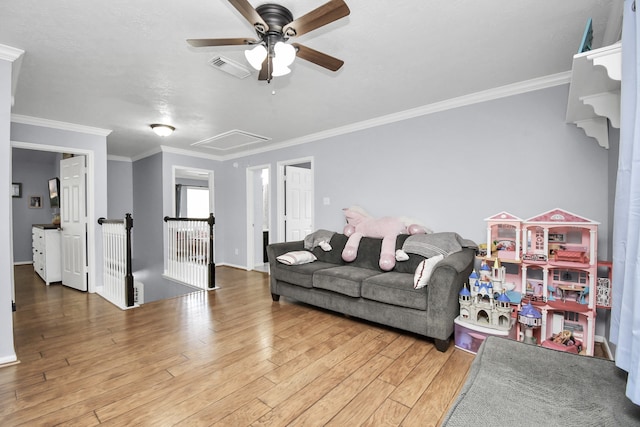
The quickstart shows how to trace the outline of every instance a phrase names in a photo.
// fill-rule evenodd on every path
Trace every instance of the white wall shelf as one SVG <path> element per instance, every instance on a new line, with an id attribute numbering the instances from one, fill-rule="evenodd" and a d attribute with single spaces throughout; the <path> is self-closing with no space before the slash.
<path id="1" fill-rule="evenodd" d="M 594 137 L 603 148 L 609 149 L 607 118 L 613 127 L 620 128 L 620 93 L 621 71 L 621 42 L 612 45 L 574 55 L 567 109 L 566 122 L 575 124 L 583 129 L 588 136 Z"/>

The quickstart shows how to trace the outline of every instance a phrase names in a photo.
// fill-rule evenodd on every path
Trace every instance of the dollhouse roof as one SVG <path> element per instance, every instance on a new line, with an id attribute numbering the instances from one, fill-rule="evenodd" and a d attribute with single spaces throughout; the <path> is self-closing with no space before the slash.
<path id="1" fill-rule="evenodd" d="M 464 286 L 459 293 L 460 296 L 471 296 L 471 294 L 469 290 L 466 286 Z"/>
<path id="2" fill-rule="evenodd" d="M 485 221 L 491 221 L 512 222 L 520 222 L 524 221 L 520 218 L 505 211 L 496 214 L 490 217 L 486 218 L 485 217 Z"/>
<path id="3" fill-rule="evenodd" d="M 530 218 L 525 221 L 527 223 L 536 223 L 551 224 L 555 223 L 588 225 L 597 225 L 601 223 L 580 216 L 562 209 L 556 208 Z"/>
<path id="4" fill-rule="evenodd" d="M 500 302 L 510 303 L 511 302 L 507 295 L 505 293 L 501 293 L 498 298 L 497 300 Z"/>
<path id="5" fill-rule="evenodd" d="M 532 303 L 529 303 L 522 307 L 522 308 L 519 314 L 524 317 L 531 318 L 539 319 L 542 317 L 540 312 L 534 308 L 531 304 Z"/>

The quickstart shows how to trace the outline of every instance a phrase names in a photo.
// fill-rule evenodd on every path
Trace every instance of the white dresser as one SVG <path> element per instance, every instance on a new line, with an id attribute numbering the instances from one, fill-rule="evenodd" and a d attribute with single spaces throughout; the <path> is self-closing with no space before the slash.
<path id="1" fill-rule="evenodd" d="M 34 269 L 48 285 L 52 282 L 59 282 L 62 280 L 61 249 L 61 232 L 56 226 L 49 224 L 32 226 L 32 239 L 33 265 Z"/>

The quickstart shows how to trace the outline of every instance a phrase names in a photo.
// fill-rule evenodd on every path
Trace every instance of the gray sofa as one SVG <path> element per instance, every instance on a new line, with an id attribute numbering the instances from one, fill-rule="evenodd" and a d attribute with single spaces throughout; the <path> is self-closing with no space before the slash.
<path id="1" fill-rule="evenodd" d="M 425 257 L 410 253 L 408 261 L 397 262 L 393 271 L 383 272 L 378 265 L 382 239 L 362 237 L 356 259 L 350 263 L 342 261 L 341 254 L 348 237 L 337 233 L 330 238 L 331 251 L 324 251 L 319 246 L 311 249 L 317 260 L 310 263 L 298 265 L 286 265 L 275 260 L 279 256 L 292 251 L 306 250 L 304 241 L 300 241 L 270 244 L 267 248 L 270 267 L 270 284 L 273 301 L 279 301 L 280 296 L 290 297 L 301 302 L 414 333 L 434 339 L 437 350 L 444 351 L 448 348 L 454 328 L 454 320 L 459 314 L 458 294 L 463 285 L 467 281 L 473 267 L 475 251 L 472 247 L 463 247 L 459 251 L 449 254 L 435 266 L 426 287 L 414 290 L 413 282 L 415 269 Z M 408 236 L 401 235 L 397 237 L 396 247 L 400 250 Z"/>

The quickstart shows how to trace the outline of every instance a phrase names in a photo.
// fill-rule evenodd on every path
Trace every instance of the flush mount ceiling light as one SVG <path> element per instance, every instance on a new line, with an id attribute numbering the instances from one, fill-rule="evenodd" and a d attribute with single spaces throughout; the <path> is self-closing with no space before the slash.
<path id="1" fill-rule="evenodd" d="M 272 77 L 282 76 L 292 72 L 289 67 L 297 56 L 332 71 L 337 71 L 344 63 L 343 61 L 297 43 L 286 43 L 291 38 L 302 35 L 346 16 L 350 14 L 350 10 L 343 0 L 332 0 L 304 15 L 294 20 L 291 12 L 286 8 L 277 4 L 264 4 L 255 8 L 246 0 L 228 0 L 252 25 L 257 33 L 258 39 L 242 38 L 190 39 L 186 40 L 191 46 L 196 47 L 239 45 L 247 45 L 256 46 L 244 52 L 245 56 L 253 68 L 259 71 L 258 79 L 270 82 Z"/>
<path id="2" fill-rule="evenodd" d="M 150 126 L 153 131 L 159 136 L 165 137 L 170 135 L 175 131 L 175 127 L 169 125 L 163 124 L 151 124 Z"/>

